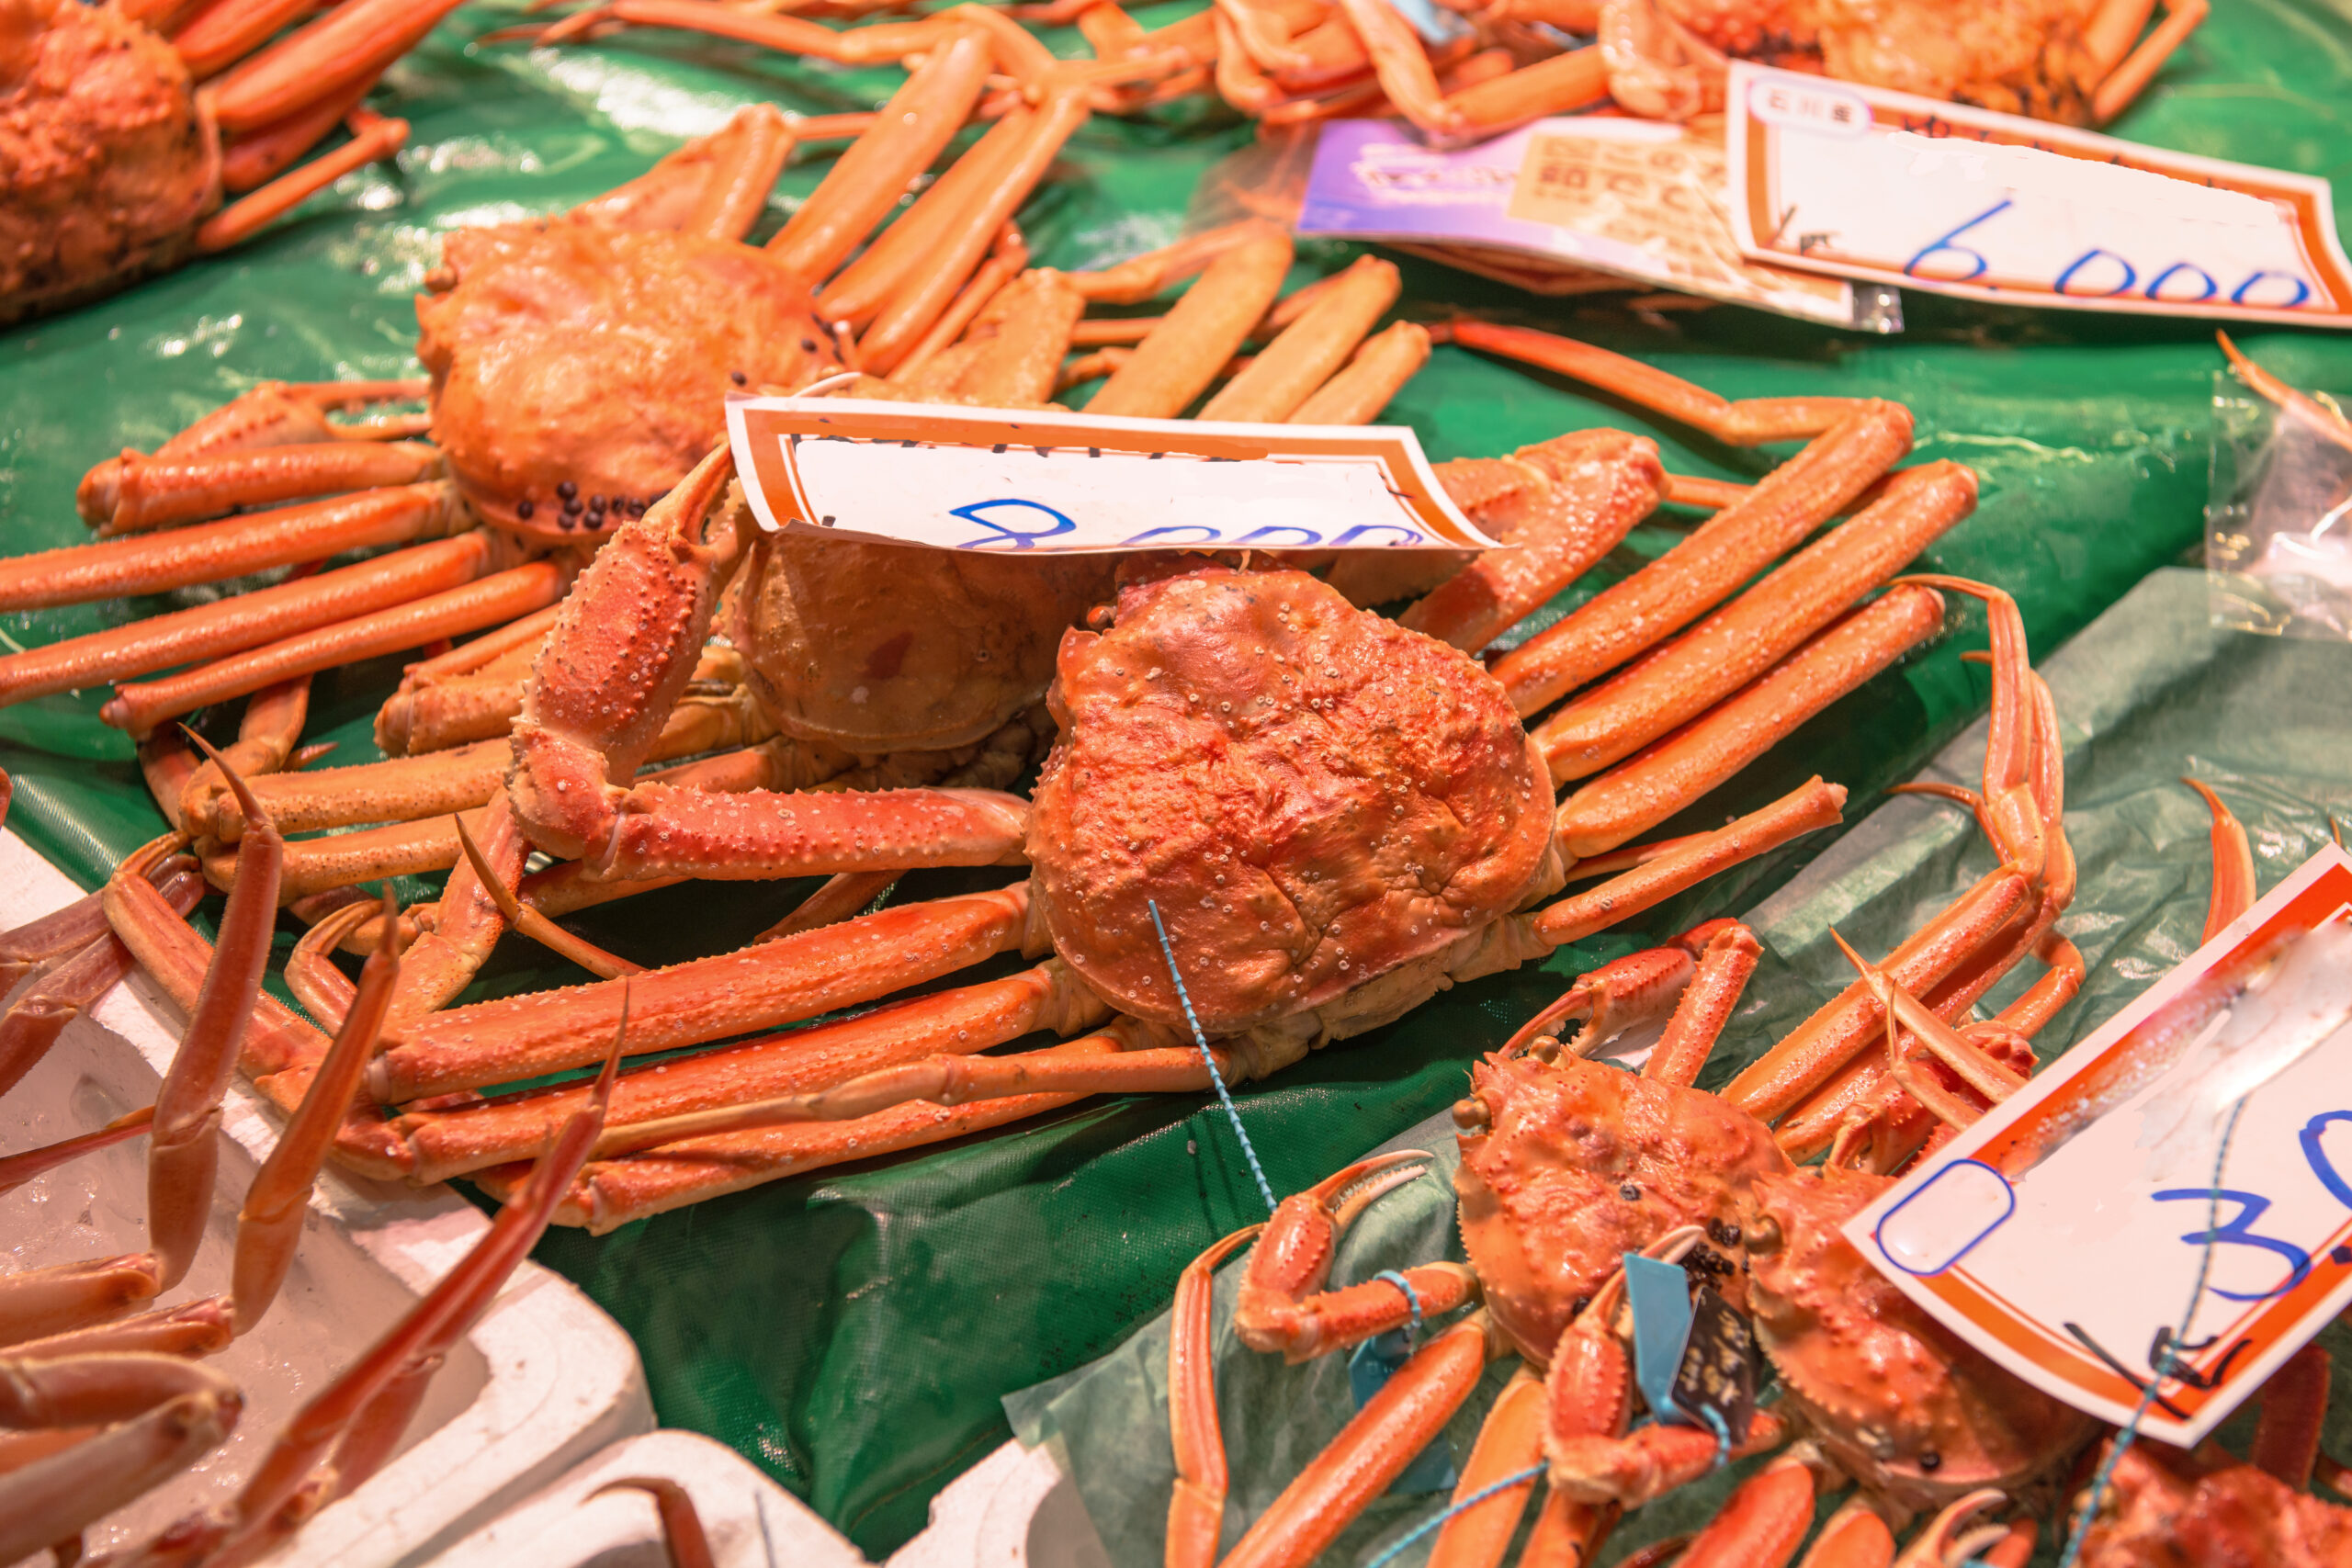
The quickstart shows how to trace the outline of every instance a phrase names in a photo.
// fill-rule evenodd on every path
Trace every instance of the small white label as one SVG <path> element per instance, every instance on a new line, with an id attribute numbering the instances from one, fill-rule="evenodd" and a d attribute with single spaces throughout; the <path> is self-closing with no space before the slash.
<path id="1" fill-rule="evenodd" d="M 1408 427 L 1324 427 L 1130 419 L 1051 412 L 979 410 L 874 400 L 803 396 L 729 400 L 729 440 L 752 510 L 764 528 L 826 532 L 942 548 L 996 552 L 1087 553 L 1167 548 L 1303 550 L 1346 548 L 1477 549 L 1496 547 L 1447 498 Z"/>
<path id="2" fill-rule="evenodd" d="M 2352 326 L 2352 272 L 2335 233 L 2327 181 L 2154 149 L 2049 123 L 1739 63 L 1730 74 L 1728 139 L 1732 221 L 1741 251 L 1753 259 L 1834 275 L 2014 304 Z"/>
<path id="3" fill-rule="evenodd" d="M 1848 1223 L 1846 1235 L 1905 1292 L 2004 1367 L 2056 1397 L 2113 1424 L 2128 1419 L 2196 1297 L 2177 1376 L 2164 1376 L 2140 1426 L 2152 1436 L 2184 1447 L 2199 1441 L 2352 1300 L 2352 856 L 2327 848 L 2212 942 Z"/>

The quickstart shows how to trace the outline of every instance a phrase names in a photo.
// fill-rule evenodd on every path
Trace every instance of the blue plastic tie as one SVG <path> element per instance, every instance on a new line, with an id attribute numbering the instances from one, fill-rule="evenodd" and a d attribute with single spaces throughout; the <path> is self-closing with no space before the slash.
<path id="1" fill-rule="evenodd" d="M 1406 1329 L 1406 1348 L 1408 1355 L 1418 1349 L 1423 1317 L 1422 1308 L 1415 1289 L 1402 1273 L 1392 1269 L 1384 1269 L 1374 1275 L 1373 1280 L 1392 1283 L 1406 1296 L 1410 1317 Z"/>
<path id="2" fill-rule="evenodd" d="M 2103 1495 L 2118 1463 L 2133 1441 L 2146 1412 L 2157 1397 L 2160 1384 L 2179 1362 L 2174 1348 L 2188 1340 L 2210 1275 L 2210 1267 L 2218 1237 L 2222 1179 L 2229 1148 L 2246 1100 L 2241 1098 L 2233 1108 L 2217 1153 L 2210 1194 L 2208 1225 L 2197 1278 L 2179 1329 L 2153 1359 L 2152 1375 L 2129 1419 L 2120 1429 L 2108 1456 L 2094 1477 L 2057 1568 L 2075 1568 Z"/>
<path id="3" fill-rule="evenodd" d="M 1270 1214 L 1277 1208 L 1277 1201 L 1192 1006 L 1156 901 L 1148 899 L 1148 907 L 1183 1012 L 1219 1100 L 1235 1133 Z"/>
<path id="4" fill-rule="evenodd" d="M 1498 1494 L 1533 1480 L 1544 1473 L 1544 1465 L 1537 1464 L 1502 1478 L 1465 1498 L 1453 1504 L 1393 1543 L 1367 1562 L 1363 1568 L 1383 1568 L 1411 1545 L 1454 1516 L 1483 1502 Z"/>

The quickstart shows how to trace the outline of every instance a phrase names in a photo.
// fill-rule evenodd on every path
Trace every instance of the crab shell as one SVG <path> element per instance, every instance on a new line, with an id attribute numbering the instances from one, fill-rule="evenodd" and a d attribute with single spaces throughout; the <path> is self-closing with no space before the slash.
<path id="1" fill-rule="evenodd" d="M 76 0 L 0 0 L 0 324 L 100 294 L 137 276 L 174 265 L 190 253 L 197 226 L 220 204 L 219 141 L 199 111 L 187 67 L 168 42 L 111 4 L 86 6 Z"/>
<path id="2" fill-rule="evenodd" d="M 2209 1442 L 2193 1454 L 2143 1442 L 2126 1450 L 2115 1465 L 2097 1518 L 2086 1536 L 2080 1561 L 2084 1568 L 2336 1568 L 2352 1561 L 2352 1512 L 2291 1487 Z"/>
<path id="3" fill-rule="evenodd" d="M 547 543 L 594 541 L 662 496 L 724 437 L 726 393 L 765 385 L 798 387 L 838 364 L 829 338 L 814 319 L 808 285 L 762 251 L 736 242 L 661 230 L 628 231 L 577 216 L 455 231 L 444 243 L 444 262 L 418 299 L 419 357 L 433 378 L 431 433 L 469 504 L 495 526 Z"/>
<path id="4" fill-rule="evenodd" d="M 1158 906 L 1202 1027 L 1215 1037 L 1306 1016 L 1363 991 L 1351 1025 L 1399 1011 L 1441 985 L 1447 951 L 1539 891 L 1555 869 L 1549 778 L 1501 688 L 1467 655 L 1366 611 L 1305 572 L 1206 570 L 1133 583 L 1121 592 L 1113 629 L 1066 635 L 1050 698 L 1062 728 L 1033 797 L 1031 886 L 1057 953 L 1119 1010 L 1181 1030 L 1185 1023 L 1151 915 Z M 1402 974 L 1413 984 L 1365 984 Z"/>
<path id="5" fill-rule="evenodd" d="M 2013 1491 L 2065 1465 L 2096 1428 L 2090 1417 L 2028 1386 L 1936 1322 L 1874 1269 L 1842 1234 L 1845 1222 L 1894 1184 L 1892 1178 L 1830 1168 L 1808 1168 L 1757 1183 L 1744 1229 L 1750 1274 L 1749 1297 L 1759 1340 L 1779 1375 L 1786 1403 L 1803 1416 L 1826 1454 L 1869 1490 L 1915 1509 L 1932 1509 L 1981 1486 Z"/>
<path id="6" fill-rule="evenodd" d="M 1497 1054 L 1473 1067 L 1473 1095 L 1486 1109 L 1487 1129 L 1463 1134 L 1456 1188 L 1464 1247 L 1494 1316 L 1522 1352 L 1544 1362 L 1574 1314 L 1622 1264 L 1623 1253 L 1643 1249 L 1679 1226 L 1702 1225 L 1714 1244 L 1694 1254 L 1733 1306 L 1745 1306 L 1746 1282 L 1736 1261 L 1747 1187 L 1792 1168 L 1765 1126 L 1715 1096 L 1566 1055 L 1554 1061 Z"/>
<path id="7" fill-rule="evenodd" d="M 945 750 L 976 743 L 1037 702 L 1052 679 L 1060 636 L 1113 591 L 1114 558 L 1101 556 L 1000 556 L 876 544 L 806 534 L 763 536 L 748 560 L 729 636 L 745 653 L 753 688 L 784 730 L 865 754 L 898 750 Z"/>

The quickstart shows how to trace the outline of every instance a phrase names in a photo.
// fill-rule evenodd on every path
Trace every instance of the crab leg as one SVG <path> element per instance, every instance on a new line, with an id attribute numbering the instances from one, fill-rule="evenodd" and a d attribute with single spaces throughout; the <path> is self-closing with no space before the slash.
<path id="1" fill-rule="evenodd" d="M 1976 484 L 1973 473 L 1956 464 L 1938 463 L 1907 471 L 1891 487 L 1884 499 L 1794 557 L 1739 598 L 1596 689 L 1572 701 L 1533 731 L 1555 782 L 1596 773 L 1711 707 L 1758 677 L 1839 615 L 1860 594 L 1879 586 L 1974 507 Z"/>
<path id="2" fill-rule="evenodd" d="M 1067 85 L 1051 93 L 1033 116 L 998 176 L 978 199 L 943 222 L 935 244 L 924 263 L 860 338 L 859 354 L 876 374 L 887 374 L 920 343 L 977 267 L 1001 230 L 1046 172 L 1064 143 L 1091 115 L 1085 91 Z"/>
<path id="3" fill-rule="evenodd" d="M 1057 371 L 1067 349 L 1069 333 L 1082 312 L 1084 302 L 1057 271 L 1028 271 L 995 296 L 966 340 L 979 350 L 956 380 L 956 391 L 977 399 L 985 406 L 1012 406 L 1045 402 L 1052 396 Z"/>
<path id="4" fill-rule="evenodd" d="M 410 128 L 405 120 L 386 118 L 361 109 L 349 116 L 353 140 L 263 186 L 217 213 L 198 230 L 194 243 L 198 254 L 209 254 L 237 244 L 349 173 L 397 152 L 405 142 Z"/>
<path id="5" fill-rule="evenodd" d="M 0 1193 L 5 1193 L 85 1155 L 107 1148 L 144 1134 L 153 1122 L 153 1106 L 141 1108 L 111 1121 L 99 1129 L 39 1148 L 0 1157 Z"/>
<path id="6" fill-rule="evenodd" d="M 1397 322 L 1367 339 L 1348 364 L 1295 410 L 1288 422 L 1305 424 L 1355 425 L 1369 423 L 1384 411 L 1398 390 L 1419 370 L 1429 358 L 1430 341 L 1428 330 L 1415 322 Z"/>
<path id="7" fill-rule="evenodd" d="M 1582 974 L 1566 993 L 1528 1020 L 1501 1047 L 1502 1055 L 1515 1055 L 1541 1037 L 1556 1036 L 1565 1023 L 1578 1021 L 1582 1026 L 1573 1042 L 1576 1055 L 1589 1055 L 1616 1035 L 1670 1014 L 1692 976 L 1696 954 L 1684 939 L 1673 944 L 1627 954 Z"/>
<path id="8" fill-rule="evenodd" d="M 231 1344 L 226 1305 L 219 1297 L 208 1297 L 17 1345 L 9 1353 L 24 1359 L 51 1359 L 68 1356 L 151 1353 L 190 1358 L 213 1354 Z"/>
<path id="9" fill-rule="evenodd" d="M 784 268 L 805 278 L 830 276 L 892 208 L 913 178 L 933 162 L 970 115 L 985 84 L 991 59 L 990 39 L 976 28 L 957 27 L 908 79 L 879 112 L 876 130 L 855 141 L 842 153 L 808 199 L 767 246 Z"/>
<path id="10" fill-rule="evenodd" d="M 113 1429 L 0 1474 L 0 1560 L 14 1562 L 75 1537 L 84 1528 L 141 1495 L 222 1441 L 236 1424 L 243 1402 L 235 1383 L 220 1372 L 175 1356 L 130 1353 L 0 1361 L 0 1427 L 56 1427 L 110 1425 Z"/>
<path id="11" fill-rule="evenodd" d="M 1395 1373 L 1250 1529 L 1225 1562 L 1227 1568 L 1300 1568 L 1315 1560 L 1369 1504 L 1380 1495 L 1442 1430 L 1476 1385 L 1487 1361 L 1502 1348 L 1493 1325 L 1482 1309 L 1436 1337 Z"/>
<path id="12" fill-rule="evenodd" d="M 329 572 L 0 657 L 0 704 L 12 704 L 61 692 L 85 689 L 195 661 L 232 656 L 366 615 L 389 613 L 429 596 L 459 591 L 481 577 L 492 554 L 487 536 L 478 532 L 403 550 Z"/>
<path id="13" fill-rule="evenodd" d="M 1792 1454 L 1779 1458 L 1739 1486 L 1677 1562 L 1693 1568 L 1781 1568 L 1792 1559 L 1814 1523 L 1815 1475 L 1806 1457 Z M 1826 1540 L 1813 1556 L 1822 1558 L 1823 1568 L 1865 1568 L 1873 1562 L 1863 1538 L 1849 1529 L 1835 1542 Z M 1881 1523 L 1878 1532 L 1892 1549 L 1892 1539 Z M 1883 1568 L 1892 1555 L 1875 1559 Z M 1863 1555 L 1847 1555 L 1860 1546 Z M 1713 1438 L 1700 1434 L 1712 1448 Z M 1838 1553 L 1823 1558 L 1824 1548 Z"/>
<path id="14" fill-rule="evenodd" d="M 135 963 L 130 953 L 105 924 L 101 904 L 99 934 L 74 954 L 62 960 L 16 997 L 0 1021 L 0 1095 L 5 1095 L 54 1044 L 64 1028 L 129 975 Z M 162 881 L 157 897 L 181 919 L 193 909 L 205 892 L 202 879 L 191 874 L 184 861 L 175 860 L 156 868 Z"/>
<path id="15" fill-rule="evenodd" d="M 77 953 L 100 937 L 110 934 L 100 895 L 92 894 L 49 915 L 0 934 L 0 987 L 12 987 L 27 976 L 44 964 Z M 160 879 L 186 868 L 186 861 L 155 863 L 152 871 Z"/>
<path id="16" fill-rule="evenodd" d="M 1488 136 L 1537 118 L 1593 104 L 1608 96 L 1608 73 L 1602 51 L 1590 47 L 1571 51 L 1489 79 L 1454 86 L 1444 101 L 1447 109 L 1467 126 L 1471 137 Z"/>
<path id="17" fill-rule="evenodd" d="M 895 367 L 888 379 L 896 384 L 927 391 L 931 385 L 922 375 L 924 367 L 959 341 L 974 321 L 1027 266 L 1028 251 L 1016 226 L 1008 223 L 994 243 L 991 252 L 922 340 Z"/>
<path id="18" fill-rule="evenodd" d="M 1464 1501 L 1541 1461 L 1545 1393 L 1541 1377 L 1523 1363 L 1506 1383 L 1481 1427 L 1471 1455 L 1464 1464 L 1451 1502 L 1456 1509 L 1441 1528 L 1428 1560 L 1430 1568 L 1500 1568 L 1533 1490 L 1533 1480 L 1500 1489 L 1474 1506 L 1462 1507 Z M 1532 1540 L 1527 1562 L 1561 1561 L 1538 1555 Z"/>
<path id="19" fill-rule="evenodd" d="M 1277 1205 L 1250 1257 L 1235 1308 L 1234 1325 L 1243 1341 L 1258 1351 L 1281 1353 L 1292 1364 L 1358 1343 L 1408 1323 L 1417 1300 L 1423 1316 L 1442 1315 L 1478 1298 L 1477 1280 L 1464 1265 L 1427 1263 L 1400 1271 L 1412 1293 L 1384 1279 L 1339 1289 L 1325 1289 L 1331 1259 L 1340 1239 L 1374 1201 L 1423 1175 L 1428 1157 L 1417 1151 L 1402 1151 L 1358 1162 Z"/>
<path id="20" fill-rule="evenodd" d="M 1944 603 L 1931 589 L 1903 586 L 1835 624 L 1752 683 L 1577 790 L 1558 808 L 1558 833 L 1563 849 L 1579 860 L 1606 852 L 1657 826 L 1722 784 L 1809 718 L 1883 670 L 1941 627 Z"/>
<path id="21" fill-rule="evenodd" d="M 2211 786 L 2198 779 L 2185 778 L 2181 781 L 2202 796 L 2213 818 L 2211 831 L 2212 873 L 2208 911 L 2199 943 L 2210 942 L 2253 903 L 2256 886 L 2251 851 L 2245 830 Z"/>
<path id="22" fill-rule="evenodd" d="M 340 492 L 417 483 L 443 478 L 443 458 L 433 446 L 413 442 L 336 442 L 211 451 L 186 457 L 123 455 L 115 472 L 113 505 L 93 531 L 101 539 L 219 517 L 243 507 Z"/>
<path id="23" fill-rule="evenodd" d="M 1700 928 L 1681 939 L 1690 947 L 1703 934 L 1706 940 L 1697 945 L 1695 971 L 1644 1070 L 1645 1077 L 1686 1087 L 1693 1086 L 1760 957 L 1761 949 L 1749 928 L 1735 920 L 1719 920 Z"/>
<path id="24" fill-rule="evenodd" d="M 481 629 L 542 607 L 560 598 L 565 586 L 563 568 L 542 560 L 512 569 L 411 602 L 305 632 L 158 681 L 122 684 L 100 713 L 105 721 L 141 738 L 160 722 L 276 682 Z"/>
<path id="25" fill-rule="evenodd" d="M 165 813 L 184 825 L 189 818 L 209 815 L 220 802 L 233 803 L 235 796 L 227 787 L 222 768 L 232 768 L 248 780 L 277 773 L 294 761 L 308 716 L 311 678 L 307 674 L 253 694 L 240 720 L 238 739 L 220 753 L 221 761 L 207 761 L 193 769 L 183 787 L 176 807 Z"/>
<path id="26" fill-rule="evenodd" d="M 1401 276 L 1393 264 L 1365 255 L 1335 276 L 1334 286 L 1326 290 L 1255 359 L 1250 367 L 1225 385 L 1202 409 L 1202 419 L 1280 423 L 1287 420 L 1353 354 L 1401 291 Z"/>
<path id="27" fill-rule="evenodd" d="M 1259 1235 L 1264 1226 L 1252 1224 L 1218 1240 L 1187 1265 L 1178 1281 L 1172 1304 L 1167 1377 L 1170 1430 L 1177 1474 L 1170 1501 L 1164 1558 L 1167 1568 L 1209 1568 L 1216 1562 L 1228 1484 L 1228 1473 L 1215 1397 L 1212 1303 L 1216 1270 L 1228 1257 Z"/>
<path id="28" fill-rule="evenodd" d="M 326 411 L 379 402 L 422 399 L 430 389 L 427 380 L 305 383 L 263 382 L 216 409 L 164 442 L 152 457 L 129 449 L 87 469 L 76 490 L 77 514 L 94 526 L 107 521 L 115 511 L 124 473 L 148 462 L 188 459 L 202 456 L 333 441 L 372 441 L 423 434 L 423 415 L 345 426 L 334 425 L 325 418 Z"/>
<path id="29" fill-rule="evenodd" d="M 238 138 L 221 151 L 220 175 L 222 189 L 230 193 L 248 193 L 261 188 L 289 168 L 340 123 L 347 125 L 356 138 L 361 131 L 391 123 L 362 107 L 378 80 L 368 77 L 266 127 Z M 338 167 L 334 177 L 349 171 Z"/>
<path id="30" fill-rule="evenodd" d="M 1549 481 L 1539 501 L 1510 533 L 1510 548 L 1483 553 L 1402 615 L 1401 624 L 1474 654 L 1576 580 L 1617 546 L 1658 503 L 1665 477 L 1654 442 L 1611 431 L 1581 432 L 1521 449 L 1512 457 Z"/>
<path id="31" fill-rule="evenodd" d="M 1261 232 L 1261 225 L 1254 220 L 1245 220 L 1190 235 L 1168 246 L 1133 257 L 1099 271 L 1068 273 L 1069 281 L 1091 301 L 1111 304 L 1137 304 L 1148 299 L 1177 283 L 1195 276 L 1219 257 Z"/>
<path id="32" fill-rule="evenodd" d="M 44 608 L 152 593 L 243 576 L 268 569 L 324 559 L 345 550 L 442 538 L 471 525 L 453 486 L 435 482 L 293 506 L 175 529 L 160 536 L 125 538 L 19 556 L 0 562 L 0 611 Z"/>
<path id="33" fill-rule="evenodd" d="M 2204 20 L 2211 10 L 2207 0 L 2170 0 L 2164 21 L 2104 75 L 2092 98 L 2092 122 L 2101 126 L 2120 114 L 2143 89 L 2169 57 Z M 2145 6 L 2125 2 L 2120 7 L 2112 1 L 2096 9 L 2086 43 L 2100 62 L 2112 58 L 2109 40 L 2101 24 L 2108 14 L 2117 8 L 2144 16 Z"/>
<path id="34" fill-rule="evenodd" d="M 1847 504 L 1909 448 L 1911 419 L 1907 411 L 1894 403 L 1864 403 L 1656 560 L 1604 592 L 1497 661 L 1493 670 L 1522 716 L 1533 714 L 1570 691 L 1617 667 L 1701 615 Z"/>
<path id="35" fill-rule="evenodd" d="M 817 305 L 823 319 L 862 326 L 881 311 L 911 274 L 928 265 L 951 222 L 972 206 L 975 194 L 988 191 L 1007 175 L 1035 118 L 1027 109 L 1017 109 L 1000 118 L 971 148 L 935 180 L 897 220 L 827 286 Z"/>
<path id="36" fill-rule="evenodd" d="M 1292 263 L 1292 245 L 1286 231 L 1258 224 L 1220 254 L 1087 405 L 1090 412 L 1143 417 L 1176 417 L 1200 395 L 1274 300 Z"/>
<path id="37" fill-rule="evenodd" d="M 225 73 L 208 88 L 213 117 L 224 133 L 265 128 L 377 73 L 416 44 L 455 7 L 459 0 L 353 0 Z"/>

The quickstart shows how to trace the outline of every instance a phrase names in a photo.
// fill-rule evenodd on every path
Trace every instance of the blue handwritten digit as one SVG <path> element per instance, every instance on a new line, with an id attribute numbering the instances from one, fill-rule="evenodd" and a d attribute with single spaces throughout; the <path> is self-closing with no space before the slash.
<path id="1" fill-rule="evenodd" d="M 2313 1173 L 2331 1194 L 2348 1207 L 2352 1207 L 2352 1182 L 2347 1182 L 2323 1147 L 2322 1135 L 2328 1125 L 2337 1122 L 2352 1122 L 2352 1111 L 2334 1111 L 2315 1116 L 2309 1121 L 2299 1134 L 2302 1153 Z"/>
<path id="2" fill-rule="evenodd" d="M 1008 497 L 950 509 L 952 513 L 990 531 L 981 537 L 960 544 L 957 548 L 978 550 L 1003 545 L 1014 552 L 1033 549 L 1038 540 L 1074 531 L 1077 525 L 1071 518 L 1042 503 Z M 1007 526 L 987 514 L 999 509 L 1020 509 L 1042 515 L 1047 525 L 1027 530 Z"/>
<path id="3" fill-rule="evenodd" d="M 1394 547 L 1421 542 L 1426 536 L 1417 530 L 1393 524 L 1364 524 L 1351 526 L 1332 541 L 1333 547 L 1347 547 L 1369 540 L 1369 536 L 1377 533 L 1393 533 L 1401 536 L 1385 547 Z"/>
<path id="4" fill-rule="evenodd" d="M 1312 530 L 1293 525 L 1270 525 L 1260 527 L 1234 541 L 1237 545 L 1261 544 L 1272 547 L 1309 547 L 1321 543 L 1321 536 Z M 1297 536 L 1286 546 L 1279 546 L 1272 536 L 1283 534 Z"/>
<path id="5" fill-rule="evenodd" d="M 2300 307 L 2311 299 L 2312 290 L 2308 282 L 2297 275 L 2269 270 L 2257 270 L 2249 276 L 2230 296 L 2232 304 L 2242 305 L 2247 304 L 2246 296 L 2265 278 L 2282 278 L 2294 285 L 2296 292 L 2293 298 L 2281 303 L 2272 304 L 2257 303 L 2256 308 L 2285 310 Z"/>
<path id="6" fill-rule="evenodd" d="M 2144 291 L 2145 297 L 2153 301 L 2167 303 L 2196 303 L 2210 299 L 2218 292 L 2218 282 L 2203 269 L 2187 262 L 2177 262 L 2167 267 L 2149 282 Z M 2203 292 L 2193 298 L 2166 299 L 2162 292 L 2166 284 L 2177 273 L 2192 273 L 2203 281 Z"/>
<path id="7" fill-rule="evenodd" d="M 2101 256 L 2122 268 L 2123 279 L 2120 284 L 2101 293 L 2093 293 L 2086 289 L 2077 297 L 2104 299 L 2117 297 L 2131 290 L 2137 280 L 2136 272 L 2125 259 L 2112 253 L 2094 246 L 2078 257 L 2059 275 L 2053 285 L 2053 291 L 2062 296 L 2075 295 L 2068 286 L 2077 273 Z"/>
<path id="8" fill-rule="evenodd" d="M 1963 282 L 1973 280 L 1989 270 L 1989 262 L 1980 252 L 1952 243 L 1957 238 L 2011 207 L 2013 202 L 2007 197 L 1942 235 L 1917 253 L 1903 267 L 1905 276 L 1926 276 L 1931 281 Z M 1931 255 L 1946 251 L 1973 260 L 1973 269 L 1957 277 L 1920 273 L 1921 264 Z"/>
<path id="9" fill-rule="evenodd" d="M 2226 1189 L 2178 1189 L 2154 1192 L 2152 1197 L 2158 1201 L 2211 1201 L 2217 1199 L 2240 1205 L 2239 1211 L 2219 1228 L 2191 1232 L 2179 1238 L 2186 1244 L 2201 1247 L 2210 1243 L 2241 1245 L 2270 1251 L 2288 1262 L 2290 1272 L 2286 1280 L 2269 1291 L 2244 1294 L 2210 1285 L 2214 1293 L 2233 1301 L 2259 1301 L 2280 1295 L 2301 1282 L 2312 1268 L 2310 1254 L 2286 1241 L 2252 1233 L 2251 1226 L 2271 1205 L 2271 1200 L 2256 1194 Z"/>
<path id="10" fill-rule="evenodd" d="M 1121 542 L 1127 545 L 1137 545 L 1155 540 L 1169 544 L 1206 544 L 1221 542 L 1222 536 L 1216 528 L 1204 525 L 1161 525 L 1145 530 Z M 1196 534 L 1199 537 L 1179 540 L 1168 536 L 1182 534 Z"/>

